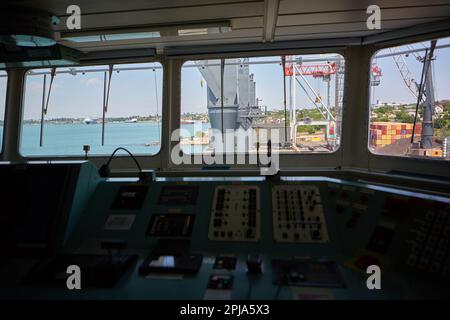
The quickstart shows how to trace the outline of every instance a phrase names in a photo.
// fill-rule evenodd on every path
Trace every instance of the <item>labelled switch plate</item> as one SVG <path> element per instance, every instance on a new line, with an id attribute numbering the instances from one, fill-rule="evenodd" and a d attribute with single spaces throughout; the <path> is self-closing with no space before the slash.
<path id="1" fill-rule="evenodd" d="M 231 290 L 233 286 L 233 282 L 234 278 L 232 274 L 230 273 L 226 273 L 222 274 L 213 274 L 209 277 L 207 287 L 209 289 L 227 290 Z"/>
<path id="2" fill-rule="evenodd" d="M 272 200 L 273 232 L 275 242 L 298 243 L 326 243 L 329 239 L 328 232 L 320 196 L 320 192 L 316 185 L 279 185 L 272 188 Z"/>
<path id="3" fill-rule="evenodd" d="M 177 214 L 169 213 L 167 214 L 153 214 L 150 221 L 146 234 L 150 236 L 161 237 L 190 237 L 192 234 L 193 227 L 195 219 L 195 215 L 191 214 Z"/>
<path id="4" fill-rule="evenodd" d="M 160 193 L 158 201 L 158 205 L 174 206 L 175 205 L 177 206 L 196 205 L 199 190 L 198 186 L 185 186 L 172 185 L 168 186 L 163 186 Z"/>
<path id="5" fill-rule="evenodd" d="M 236 257 L 228 256 L 217 256 L 215 259 L 213 267 L 213 269 L 217 269 L 234 270 L 236 267 L 237 262 L 237 258 Z"/>
<path id="6" fill-rule="evenodd" d="M 260 221 L 260 190 L 258 186 L 246 185 L 226 185 L 222 186 L 217 186 L 215 190 L 213 203 L 212 204 L 211 213 L 208 236 L 209 240 L 222 241 L 247 241 L 251 242 L 258 241 L 260 237 L 261 222 Z"/>
<path id="7" fill-rule="evenodd" d="M 125 185 L 120 187 L 114 199 L 111 209 L 115 209 L 136 210 L 141 209 L 147 193 L 149 187 L 142 185 Z"/>

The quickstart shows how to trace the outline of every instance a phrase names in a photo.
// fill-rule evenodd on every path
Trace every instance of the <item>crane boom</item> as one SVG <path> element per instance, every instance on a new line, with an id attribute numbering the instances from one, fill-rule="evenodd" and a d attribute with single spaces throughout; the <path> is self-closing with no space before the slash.
<path id="1" fill-rule="evenodd" d="M 399 72 L 402 78 L 402 79 L 409 90 L 416 98 L 418 97 L 418 93 L 417 91 L 418 85 L 414 78 L 413 79 L 412 74 L 403 56 L 404 55 L 399 54 L 398 52 L 398 48 L 394 47 L 396 48 L 391 48 L 389 49 L 392 54 L 393 54 L 392 57 Z"/>
<path id="2" fill-rule="evenodd" d="M 323 64 L 302 64 L 296 65 L 296 76 L 301 75 L 311 75 L 314 77 L 322 77 L 331 75 L 336 73 L 336 63 L 325 63 Z M 285 68 L 285 76 L 293 76 L 293 65 L 291 64 Z"/>

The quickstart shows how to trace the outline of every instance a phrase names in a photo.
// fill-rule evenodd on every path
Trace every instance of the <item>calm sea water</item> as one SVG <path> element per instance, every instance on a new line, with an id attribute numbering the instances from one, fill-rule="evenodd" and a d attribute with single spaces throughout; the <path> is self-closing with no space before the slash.
<path id="1" fill-rule="evenodd" d="M 54 155 L 61 155 L 66 156 L 77 155 L 75 156 L 84 155 L 83 149 L 83 145 L 90 145 L 90 155 L 103 154 L 110 154 L 115 148 L 120 146 L 127 148 L 132 152 L 136 154 L 155 154 L 159 152 L 160 148 L 161 124 L 153 122 L 140 122 L 136 123 L 107 123 L 105 126 L 105 145 L 101 147 L 101 132 L 102 128 L 101 124 L 45 124 L 44 129 L 43 147 L 39 147 L 40 131 L 40 125 L 25 124 L 22 129 L 20 149 L 21 154 L 25 156 Z M 209 124 L 183 124 L 181 129 L 186 129 L 189 135 L 195 135 L 195 131 L 207 131 Z M 3 129 L 0 125 L 0 138 L 3 133 Z"/>

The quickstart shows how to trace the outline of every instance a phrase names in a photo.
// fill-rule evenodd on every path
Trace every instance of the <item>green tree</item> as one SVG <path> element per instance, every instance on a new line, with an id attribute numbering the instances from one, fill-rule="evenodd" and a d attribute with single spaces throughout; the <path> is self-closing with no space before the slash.
<path id="1" fill-rule="evenodd" d="M 402 111 L 397 112 L 395 117 L 395 121 L 401 122 L 404 123 L 412 123 L 414 120 L 414 118 L 405 111 L 404 110 L 400 110 Z"/>

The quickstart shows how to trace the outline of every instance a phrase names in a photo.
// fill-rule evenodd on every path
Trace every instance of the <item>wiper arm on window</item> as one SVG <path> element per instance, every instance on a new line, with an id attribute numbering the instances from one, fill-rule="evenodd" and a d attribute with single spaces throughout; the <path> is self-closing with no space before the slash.
<path id="1" fill-rule="evenodd" d="M 48 90 L 48 92 L 46 95 L 46 76 L 44 73 L 43 84 L 42 107 L 41 115 L 40 134 L 40 147 L 44 146 L 43 145 L 43 140 L 44 120 L 44 116 L 47 114 L 51 92 L 53 81 L 56 74 L 56 69 L 57 68 L 53 67 L 50 74 L 51 78 Z M 46 96 L 47 94 L 47 99 L 45 98 Z"/>
<path id="2" fill-rule="evenodd" d="M 113 70 L 114 65 L 112 63 L 110 66 L 109 64 L 109 69 L 108 74 L 109 72 L 108 79 L 107 78 L 107 74 L 105 71 L 104 76 L 104 83 L 103 102 L 103 106 L 102 125 L 102 146 L 104 145 L 105 133 L 105 118 L 108 108 L 109 101 L 109 97 L 111 81 Z"/>

